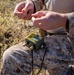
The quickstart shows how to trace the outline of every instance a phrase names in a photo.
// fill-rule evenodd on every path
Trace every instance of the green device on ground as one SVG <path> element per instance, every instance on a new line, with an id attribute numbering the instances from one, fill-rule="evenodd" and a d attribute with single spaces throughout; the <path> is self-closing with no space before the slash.
<path id="1" fill-rule="evenodd" d="M 44 41 L 44 38 L 34 33 L 31 33 L 31 34 L 27 36 L 25 40 L 27 45 L 30 45 L 30 48 L 32 45 L 34 49 L 38 50 L 40 48 Z"/>

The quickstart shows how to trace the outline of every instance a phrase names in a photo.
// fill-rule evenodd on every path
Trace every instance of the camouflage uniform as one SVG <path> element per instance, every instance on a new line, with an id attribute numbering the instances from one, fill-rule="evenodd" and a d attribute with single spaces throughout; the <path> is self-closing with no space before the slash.
<path id="1" fill-rule="evenodd" d="M 50 75 L 66 75 L 67 71 L 68 71 L 69 65 L 73 65 L 74 63 L 74 39 L 73 35 L 74 37 L 74 17 L 73 19 L 74 14 L 72 13 L 68 14 L 66 15 L 68 15 L 69 23 L 69 34 L 67 35 L 58 35 L 46 36 L 45 35 L 44 40 L 47 45 L 48 49 L 45 56 L 42 69 L 49 70 Z M 23 46 L 23 44 L 24 42 L 21 43 L 11 47 L 4 52 L 3 56 L 2 71 L 1 70 L 2 74 L 3 75 L 30 75 L 32 66 L 32 57 L 30 49 L 26 46 Z M 39 69 L 41 65 L 42 61 L 45 51 L 45 49 L 40 49 L 37 51 L 33 51 L 33 59 L 34 63 L 33 64 L 34 68 L 38 68 Z M 43 4 L 41 0 L 33 0 L 35 4 L 36 7 L 39 3 L 40 7 L 36 8 L 36 11 L 40 10 L 42 8 L 42 4 Z M 45 0 L 46 2 L 48 1 L 52 1 L 50 0 Z"/>

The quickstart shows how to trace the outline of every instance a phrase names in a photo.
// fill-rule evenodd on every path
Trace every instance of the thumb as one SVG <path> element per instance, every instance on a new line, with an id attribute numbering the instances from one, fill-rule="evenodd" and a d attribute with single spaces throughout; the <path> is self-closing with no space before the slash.
<path id="1" fill-rule="evenodd" d="M 27 13 L 28 9 L 26 8 L 29 6 L 25 6 L 22 10 L 23 13 Z"/>
<path id="2" fill-rule="evenodd" d="M 29 11 L 33 8 L 27 3 L 23 9 L 22 10 L 23 13 L 29 13 Z"/>
<path id="3" fill-rule="evenodd" d="M 38 11 L 40 12 L 36 12 L 35 14 L 32 14 L 32 17 L 39 18 L 45 16 L 45 12 L 44 14 L 42 11 Z"/>

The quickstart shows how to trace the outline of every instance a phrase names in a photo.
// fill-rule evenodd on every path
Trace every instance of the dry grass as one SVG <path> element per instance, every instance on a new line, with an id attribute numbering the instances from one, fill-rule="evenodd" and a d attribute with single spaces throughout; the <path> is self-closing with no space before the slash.
<path id="1" fill-rule="evenodd" d="M 28 35 L 30 31 L 34 31 L 36 29 L 34 27 L 28 26 L 26 25 L 28 25 L 28 21 L 21 20 L 16 17 L 14 17 L 13 13 L 15 5 L 22 0 L 0 0 L 0 6 L 1 4 L 0 9 L 0 52 L 3 53 L 3 51 L 10 47 L 11 46 L 20 42 L 26 38 L 24 37 Z"/>
<path id="2" fill-rule="evenodd" d="M 38 32 L 38 29 L 34 28 L 36 27 L 26 26 L 28 25 L 28 21 L 19 20 L 17 17 L 14 17 L 13 12 L 16 4 L 20 2 L 21 0 L 0 0 L 0 65 L 1 63 L 1 58 L 3 54 L 4 51 L 11 46 L 20 42 L 24 40 L 25 39 L 25 35 L 26 37 L 31 31 L 35 31 Z M 45 75 L 47 74 L 44 74 L 45 72 L 46 71 L 42 71 L 40 75 Z M 0 66 L 1 68 L 1 64 Z M 35 71 L 37 71 L 36 69 Z M 23 1 L 25 0 L 22 0 Z"/>

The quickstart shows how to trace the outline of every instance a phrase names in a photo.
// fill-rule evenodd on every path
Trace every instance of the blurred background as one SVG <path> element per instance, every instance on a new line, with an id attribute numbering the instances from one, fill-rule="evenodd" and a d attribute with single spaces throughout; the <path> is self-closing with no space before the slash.
<path id="1" fill-rule="evenodd" d="M 31 24 L 30 21 L 26 21 L 19 19 L 13 15 L 14 9 L 17 4 L 23 1 L 26 1 L 24 0 L 0 0 L 0 71 L 1 69 L 2 56 L 5 50 L 11 46 L 19 43 L 23 41 L 24 41 L 25 37 L 29 34 L 31 33 L 29 32 L 39 33 L 38 28 L 34 28 L 36 27 L 29 25 Z M 49 75 L 47 71 L 44 70 L 43 69 L 39 75 Z M 35 73 L 37 73 L 39 70 L 40 69 L 35 69 Z"/>
<path id="2" fill-rule="evenodd" d="M 38 32 L 38 29 L 34 27 L 29 25 L 30 23 L 30 21 L 26 21 L 19 19 L 13 15 L 14 9 L 16 5 L 22 1 L 25 1 L 23 0 L 0 0 L 0 66 L 1 68 L 1 64 L 2 56 L 4 51 L 11 46 L 21 42 L 24 41 L 25 38 L 30 32 L 36 30 L 34 31 Z"/>

